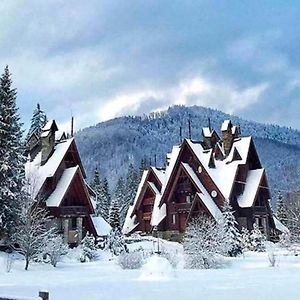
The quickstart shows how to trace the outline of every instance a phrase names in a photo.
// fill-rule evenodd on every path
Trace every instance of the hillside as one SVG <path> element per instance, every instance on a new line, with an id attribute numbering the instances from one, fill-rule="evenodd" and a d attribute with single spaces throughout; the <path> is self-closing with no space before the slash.
<path id="1" fill-rule="evenodd" d="M 163 166 L 166 154 L 174 144 L 179 143 L 180 138 L 179 133 L 181 125 L 183 138 L 188 136 L 188 120 L 191 120 L 191 137 L 196 140 L 201 139 L 201 128 L 208 125 L 208 118 L 210 118 L 212 127 L 218 131 L 224 119 L 230 119 L 236 124 L 240 124 L 242 135 L 251 135 L 255 138 L 255 142 L 263 165 L 266 168 L 273 195 L 279 190 L 300 190 L 300 164 L 299 160 L 300 154 L 300 132 L 289 128 L 243 120 L 238 117 L 229 115 L 219 111 L 197 106 L 188 107 L 180 106 L 174 106 L 163 112 L 151 114 L 147 116 L 131 116 L 118 118 L 89 127 L 77 132 L 76 138 L 83 162 L 90 177 L 95 167 L 99 167 L 103 175 L 109 178 L 111 187 L 113 187 L 118 177 L 125 174 L 130 163 L 139 166 L 141 159 L 146 158 L 153 163 L 155 155 L 157 159 L 157 166 Z"/>

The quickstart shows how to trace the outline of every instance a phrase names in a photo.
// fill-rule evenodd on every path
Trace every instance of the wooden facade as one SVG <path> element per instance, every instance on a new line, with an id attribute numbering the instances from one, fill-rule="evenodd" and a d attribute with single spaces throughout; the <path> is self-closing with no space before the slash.
<path id="1" fill-rule="evenodd" d="M 67 139 L 65 134 L 60 136 L 59 140 L 54 139 L 57 128 L 55 121 L 49 121 L 45 127 L 39 132 L 32 134 L 27 143 L 27 151 L 30 158 L 26 165 L 26 177 L 35 185 L 36 191 L 34 195 L 49 212 L 51 219 L 51 226 L 55 226 L 59 233 L 63 235 L 65 242 L 75 246 L 81 241 L 87 231 L 96 236 L 97 233 L 91 216 L 94 212 L 91 198 L 96 195 L 85 182 L 85 172 L 81 162 L 74 138 Z M 33 181 L 31 177 L 34 173 Z"/>
<path id="2" fill-rule="evenodd" d="M 262 167 L 252 137 L 238 137 L 239 130 L 229 121 L 225 121 L 222 126 L 222 140 L 214 130 L 206 128 L 202 131 L 203 141 L 194 141 L 186 139 L 178 146 L 174 146 L 172 151 L 168 156 L 166 169 L 159 169 L 151 167 L 145 172 L 139 187 L 134 203 L 129 209 L 123 229 L 126 234 L 135 231 L 149 233 L 155 228 L 164 232 L 184 233 L 189 219 L 204 213 L 216 219 L 221 215 L 224 202 L 228 201 L 233 208 L 236 219 L 240 228 L 245 227 L 251 230 L 255 222 L 267 238 L 271 238 L 276 232 L 275 224 L 269 204 L 271 197 L 268 187 L 266 173 Z"/>

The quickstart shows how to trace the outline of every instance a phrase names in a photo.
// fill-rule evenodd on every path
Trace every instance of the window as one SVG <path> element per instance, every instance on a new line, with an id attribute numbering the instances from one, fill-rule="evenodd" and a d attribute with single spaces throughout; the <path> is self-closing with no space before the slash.
<path id="1" fill-rule="evenodd" d="M 189 195 L 186 196 L 186 201 L 187 203 L 191 203 L 191 196 Z"/>
<path id="2" fill-rule="evenodd" d="M 172 224 L 176 224 L 176 215 L 174 214 L 172 214 Z"/>
<path id="3" fill-rule="evenodd" d="M 72 230 L 76 230 L 77 228 L 77 218 L 72 218 L 71 221 L 71 228 Z"/>

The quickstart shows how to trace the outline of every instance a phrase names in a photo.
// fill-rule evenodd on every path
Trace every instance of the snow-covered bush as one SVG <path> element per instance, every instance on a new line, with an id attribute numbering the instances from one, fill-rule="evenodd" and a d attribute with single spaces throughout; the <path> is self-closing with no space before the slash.
<path id="1" fill-rule="evenodd" d="M 215 268 L 219 268 L 223 265 L 224 261 L 220 254 L 223 250 L 221 244 L 221 236 L 219 232 L 218 227 L 214 221 L 210 218 L 205 215 L 201 216 L 190 221 L 185 234 L 183 246 L 184 250 L 185 260 L 185 264 L 186 268 L 204 269 Z"/>
<path id="2" fill-rule="evenodd" d="M 68 253 L 68 246 L 63 242 L 63 238 L 59 235 L 54 235 L 53 237 L 49 239 L 48 243 L 45 249 L 45 253 L 44 256 L 48 256 L 50 260 L 51 265 L 54 267 L 56 267 L 57 263 L 60 261 L 62 256 Z"/>
<path id="3" fill-rule="evenodd" d="M 290 248 L 291 244 L 291 236 L 289 232 L 284 232 L 280 235 L 279 240 L 279 242 L 280 246 L 281 246 L 285 248 Z"/>
<path id="4" fill-rule="evenodd" d="M 83 240 L 81 241 L 82 249 L 83 252 L 80 258 L 80 261 L 83 262 L 91 261 L 97 258 L 97 251 L 94 238 L 91 234 L 87 233 Z"/>
<path id="5" fill-rule="evenodd" d="M 174 251 L 167 251 L 165 250 L 160 253 L 160 256 L 166 258 L 169 262 L 173 268 L 176 268 L 178 265 L 180 261 L 179 257 L 178 252 Z"/>
<path id="6" fill-rule="evenodd" d="M 140 269 L 144 262 L 144 260 L 143 253 L 139 251 L 133 251 L 135 252 L 130 252 L 128 253 L 124 252 L 119 255 L 118 260 L 118 264 L 124 269 Z"/>
<path id="7" fill-rule="evenodd" d="M 109 249 L 111 252 L 112 253 L 117 256 L 121 254 L 123 252 L 127 252 L 128 250 L 125 241 L 124 236 L 119 228 L 113 228 L 110 232 L 110 233 L 107 239 L 106 249 Z"/>

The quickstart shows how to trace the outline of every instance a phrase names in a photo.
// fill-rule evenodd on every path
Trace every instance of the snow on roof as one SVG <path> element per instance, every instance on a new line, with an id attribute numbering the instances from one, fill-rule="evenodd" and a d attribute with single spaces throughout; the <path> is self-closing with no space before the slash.
<path id="1" fill-rule="evenodd" d="M 264 169 L 259 169 L 255 170 L 249 170 L 248 173 L 246 180 L 245 188 L 243 194 L 239 196 L 237 200 L 239 205 L 241 208 L 252 207 L 253 204 L 255 199 L 256 194 L 264 172 Z"/>
<path id="2" fill-rule="evenodd" d="M 97 235 L 100 236 L 104 236 L 109 235 L 109 234 L 111 230 L 111 226 L 100 216 L 91 216 L 91 219 L 93 223 L 96 230 Z"/>
<path id="3" fill-rule="evenodd" d="M 227 131 L 228 128 L 230 123 L 232 122 L 229 120 L 224 120 L 224 122 L 222 124 L 221 129 L 222 133 L 223 131 Z"/>
<path id="4" fill-rule="evenodd" d="M 205 137 L 211 137 L 212 136 L 212 132 L 210 128 L 208 127 L 204 127 L 202 130 L 204 138 Z"/>
<path id="5" fill-rule="evenodd" d="M 215 168 L 207 168 L 207 171 L 211 177 L 222 193 L 225 198 L 229 199 L 233 185 L 234 185 L 235 178 L 238 168 L 239 164 L 245 164 L 247 160 L 251 139 L 251 137 L 245 137 L 234 141 L 232 148 L 227 158 L 221 161 L 215 159 Z M 240 155 L 243 160 L 232 161 L 233 154 L 234 152 L 234 148 L 236 148 Z"/>
<path id="6" fill-rule="evenodd" d="M 160 170 L 155 167 L 151 167 L 151 168 L 155 174 L 158 178 L 162 185 L 163 183 L 164 185 L 165 177 L 165 170 Z"/>
<path id="7" fill-rule="evenodd" d="M 220 222 L 222 217 L 222 213 L 218 207 L 215 203 L 210 194 L 203 185 L 194 171 L 187 163 L 182 163 L 183 166 L 196 185 L 197 185 L 201 192 L 198 192 L 197 194 L 209 211 L 213 217 L 217 222 Z"/>
<path id="8" fill-rule="evenodd" d="M 289 233 L 289 229 L 284 225 L 273 215 L 273 219 L 275 224 L 275 228 L 283 233 Z"/>
<path id="9" fill-rule="evenodd" d="M 29 182 L 31 186 L 31 193 L 33 197 L 36 197 L 44 183 L 47 177 L 53 177 L 55 173 L 74 139 L 72 138 L 62 142 L 58 144 L 54 147 L 54 151 L 53 153 L 45 165 L 41 166 L 41 150 L 32 162 L 28 161 L 25 165 L 25 170 L 26 178 Z"/>
<path id="10" fill-rule="evenodd" d="M 53 122 L 56 122 L 52 119 L 50 120 L 48 120 L 44 127 L 43 126 L 42 131 L 49 131 L 51 129 Z"/>
<path id="11" fill-rule="evenodd" d="M 79 166 L 75 166 L 77 167 L 73 167 L 65 169 L 55 189 L 51 194 L 46 201 L 46 205 L 49 207 L 59 207 L 76 173 L 79 168 Z"/>

